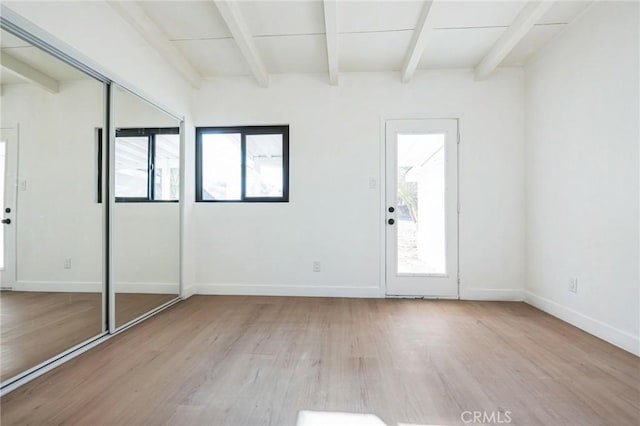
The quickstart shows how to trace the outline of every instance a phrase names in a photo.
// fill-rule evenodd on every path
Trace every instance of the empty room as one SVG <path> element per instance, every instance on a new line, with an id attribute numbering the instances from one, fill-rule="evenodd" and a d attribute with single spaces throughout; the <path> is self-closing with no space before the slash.
<path id="1" fill-rule="evenodd" d="M 0 425 L 226 425 L 231 426 L 640 425 L 640 1 L 265 0 L 2 1 L 0 8 Z"/>

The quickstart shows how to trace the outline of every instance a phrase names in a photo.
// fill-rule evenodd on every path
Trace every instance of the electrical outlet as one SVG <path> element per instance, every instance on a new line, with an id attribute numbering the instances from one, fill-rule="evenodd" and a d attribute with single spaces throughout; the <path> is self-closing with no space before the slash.
<path id="1" fill-rule="evenodd" d="M 370 177 L 369 180 L 369 189 L 376 189 L 377 187 L 377 179 L 373 177 Z"/>
<path id="2" fill-rule="evenodd" d="M 66 258 L 64 261 L 64 268 L 67 269 L 71 269 L 71 258 Z"/>
<path id="3" fill-rule="evenodd" d="M 321 262 L 319 261 L 314 261 L 313 264 L 313 271 L 316 272 L 320 272 L 321 270 Z"/>
<path id="4" fill-rule="evenodd" d="M 569 279 L 569 291 L 575 293 L 579 292 L 578 291 L 578 279 L 574 277 L 573 277 Z"/>
<path id="5" fill-rule="evenodd" d="M 27 189 L 27 181 L 25 180 L 21 180 L 19 183 L 19 187 L 20 191 L 26 191 Z"/>

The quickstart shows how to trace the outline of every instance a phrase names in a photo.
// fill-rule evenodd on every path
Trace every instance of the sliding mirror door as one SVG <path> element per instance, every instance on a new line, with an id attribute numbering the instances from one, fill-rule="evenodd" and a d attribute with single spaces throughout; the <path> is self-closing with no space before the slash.
<path id="1" fill-rule="evenodd" d="M 0 81 L 1 85 L 0 198 L 2 213 L 0 263 L 0 378 L 4 386 L 56 357 L 106 332 L 104 266 L 105 204 L 99 199 L 103 190 L 98 179 L 100 135 L 105 122 L 105 85 L 25 41 L 3 30 L 0 45 L 2 54 Z"/>
<path id="2" fill-rule="evenodd" d="M 114 314 L 116 328 L 121 327 L 149 312 L 176 299 L 179 295 L 180 249 L 180 214 L 179 210 L 180 182 L 180 121 L 138 97 L 114 85 L 113 98 L 115 136 L 112 159 L 113 181 L 114 192 L 111 196 L 112 208 L 111 212 L 112 260 L 111 268 L 113 289 L 115 296 Z"/>

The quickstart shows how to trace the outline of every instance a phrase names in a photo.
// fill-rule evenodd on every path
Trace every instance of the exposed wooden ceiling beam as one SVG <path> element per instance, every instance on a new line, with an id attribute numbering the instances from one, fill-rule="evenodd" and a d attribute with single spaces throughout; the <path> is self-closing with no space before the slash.
<path id="1" fill-rule="evenodd" d="M 512 24 L 508 27 L 500 38 L 487 54 L 475 68 L 475 76 L 476 80 L 482 80 L 491 75 L 504 59 L 512 50 L 529 32 L 539 20 L 551 7 L 555 3 L 552 1 L 533 1 L 526 4 L 520 12 Z"/>
<path id="2" fill-rule="evenodd" d="M 166 35 L 150 17 L 145 12 L 140 5 L 132 1 L 108 1 L 111 7 L 139 33 L 174 69 L 188 81 L 193 88 L 199 88 L 201 84 L 201 76 L 180 50 L 172 43 Z"/>
<path id="3" fill-rule="evenodd" d="M 243 17 L 237 1 L 229 0 L 213 0 L 228 27 L 236 43 L 248 64 L 260 87 L 267 87 L 269 83 L 269 75 L 265 65 L 254 43 L 253 38 Z"/>
<path id="4" fill-rule="evenodd" d="M 339 70 L 338 61 L 338 48 L 337 7 L 337 0 L 324 0 L 324 13 L 327 53 L 329 77 L 330 83 L 333 85 L 338 85 L 338 74 Z"/>
<path id="5" fill-rule="evenodd" d="M 56 79 L 10 55 L 3 51 L 2 50 L 0 59 L 1 65 L 8 70 L 18 75 L 22 78 L 52 93 L 58 93 L 59 89 L 59 83 Z"/>
<path id="6" fill-rule="evenodd" d="M 429 30 L 431 30 L 431 26 L 429 20 L 431 9 L 433 4 L 433 0 L 427 0 L 424 5 L 419 20 L 418 24 L 414 32 L 406 58 L 401 71 L 403 83 L 408 83 L 411 79 L 423 54 L 428 37 Z"/>

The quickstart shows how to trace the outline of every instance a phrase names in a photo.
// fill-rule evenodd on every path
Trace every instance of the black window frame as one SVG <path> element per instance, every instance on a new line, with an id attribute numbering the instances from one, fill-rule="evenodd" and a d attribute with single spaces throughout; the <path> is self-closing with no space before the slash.
<path id="1" fill-rule="evenodd" d="M 147 197 L 115 197 L 115 202 L 120 203 L 178 203 L 180 199 L 162 200 L 155 199 L 155 168 L 156 146 L 156 135 L 179 135 L 180 131 L 179 127 L 169 127 L 165 128 L 120 128 L 116 129 L 116 139 L 119 137 L 147 137 L 148 148 L 147 169 Z"/>
<path id="2" fill-rule="evenodd" d="M 196 127 L 196 178 L 195 187 L 196 191 L 195 198 L 195 202 L 212 203 L 289 203 L 289 125 L 266 125 L 252 126 L 236 126 Z M 239 133 L 241 137 L 241 192 L 240 199 L 228 200 L 207 200 L 203 199 L 202 173 L 202 140 L 204 134 L 224 134 L 226 133 Z M 282 134 L 282 152 L 283 160 L 282 164 L 283 172 L 283 192 L 281 197 L 246 197 L 246 135 L 266 135 L 268 134 Z"/>

